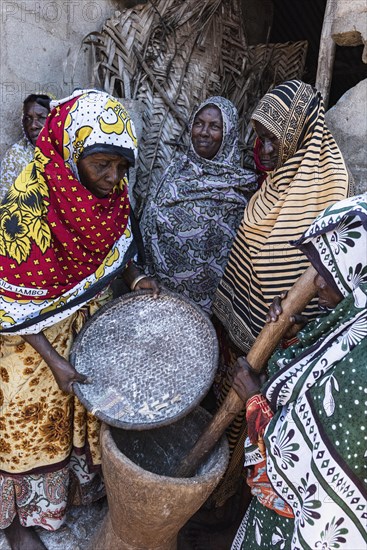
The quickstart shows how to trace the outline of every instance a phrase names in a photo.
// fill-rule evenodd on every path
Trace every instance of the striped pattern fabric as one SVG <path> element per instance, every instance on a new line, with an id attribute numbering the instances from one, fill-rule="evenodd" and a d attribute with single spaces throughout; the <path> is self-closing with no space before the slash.
<path id="1" fill-rule="evenodd" d="M 231 340 L 246 354 L 264 325 L 266 315 L 273 298 L 291 287 L 310 264 L 302 253 L 289 245 L 290 241 L 298 239 L 319 214 L 327 207 L 348 196 L 349 188 L 348 173 L 341 152 L 325 123 L 323 102 L 319 93 L 309 85 L 297 80 L 292 80 L 279 85 L 263 97 L 252 117 L 276 135 L 280 141 L 277 168 L 269 174 L 262 186 L 249 202 L 232 248 L 227 266 L 213 303 L 213 311 L 227 330 Z M 313 319 L 317 312 L 317 301 L 313 300 L 304 313 Z"/>

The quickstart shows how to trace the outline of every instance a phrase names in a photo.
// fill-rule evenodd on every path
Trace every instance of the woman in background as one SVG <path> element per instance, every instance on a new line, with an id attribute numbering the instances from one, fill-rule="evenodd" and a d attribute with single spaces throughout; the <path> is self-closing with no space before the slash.
<path id="1" fill-rule="evenodd" d="M 2 159 L 0 175 L 0 203 L 7 191 L 29 162 L 33 161 L 34 149 L 39 133 L 44 125 L 50 109 L 49 106 L 51 99 L 48 95 L 31 94 L 24 100 L 23 105 L 22 125 L 24 136 L 16 143 L 9 148 Z"/>
<path id="2" fill-rule="evenodd" d="M 147 271 L 169 289 L 181 293 L 197 304 L 206 312 L 210 312 L 212 299 L 227 262 L 230 248 L 249 198 L 256 188 L 256 179 L 253 172 L 241 168 L 238 144 L 238 112 L 231 102 L 221 97 L 211 97 L 201 104 L 194 114 L 190 127 L 191 144 L 188 153 L 171 162 L 144 211 L 141 222 L 141 228 L 145 246 Z"/>

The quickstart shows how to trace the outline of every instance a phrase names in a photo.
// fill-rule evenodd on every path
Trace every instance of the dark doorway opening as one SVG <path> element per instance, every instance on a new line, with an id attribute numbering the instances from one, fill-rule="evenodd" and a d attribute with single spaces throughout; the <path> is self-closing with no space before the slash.
<path id="1" fill-rule="evenodd" d="M 273 23 L 269 42 L 282 42 L 304 40 L 308 40 L 308 50 L 303 80 L 313 85 L 315 84 L 317 69 L 320 40 L 326 4 L 326 0 L 274 0 L 274 12 Z M 337 46 L 333 70 L 328 108 L 334 105 L 345 92 L 367 77 L 367 65 L 363 63 L 362 58 L 363 45 L 354 47 L 343 47 Z"/>

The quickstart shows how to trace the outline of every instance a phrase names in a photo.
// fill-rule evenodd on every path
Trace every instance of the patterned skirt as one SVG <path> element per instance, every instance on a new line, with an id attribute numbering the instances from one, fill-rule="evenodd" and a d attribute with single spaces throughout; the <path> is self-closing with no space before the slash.
<path id="1" fill-rule="evenodd" d="M 55 530 L 63 524 L 68 504 L 86 504 L 104 495 L 104 488 L 100 473 L 99 422 L 94 416 L 87 412 L 75 396 L 66 394 L 59 389 L 49 368 L 36 351 L 19 336 L 0 335 L 0 529 L 8 528 L 17 513 L 23 526 L 40 526 L 48 530 Z M 60 355 L 67 358 L 74 338 L 89 317 L 110 297 L 106 292 L 100 299 L 94 300 L 73 315 L 44 331 L 46 336 Z"/>
<path id="2" fill-rule="evenodd" d="M 254 497 L 251 503 L 238 530 L 232 545 L 231 550 L 261 550 L 272 549 L 291 550 L 291 544 L 294 525 L 294 519 L 285 517 L 264 506 Z"/>

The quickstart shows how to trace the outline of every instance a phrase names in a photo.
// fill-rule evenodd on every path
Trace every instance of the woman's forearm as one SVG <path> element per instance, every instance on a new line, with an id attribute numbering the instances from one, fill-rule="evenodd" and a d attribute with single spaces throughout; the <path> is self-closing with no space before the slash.
<path id="1" fill-rule="evenodd" d="M 124 281 L 128 286 L 131 290 L 131 287 L 136 278 L 144 274 L 132 263 L 130 263 L 124 271 L 122 276 Z"/>
<path id="2" fill-rule="evenodd" d="M 25 335 L 22 338 L 33 347 L 39 354 L 49 367 L 54 377 L 57 384 L 61 390 L 67 393 L 73 393 L 73 383 L 77 382 L 84 383 L 88 381 L 87 376 L 79 373 L 76 370 L 71 364 L 56 351 L 43 332 L 37 334 Z"/>
<path id="3" fill-rule="evenodd" d="M 52 371 L 53 366 L 61 357 L 57 351 L 56 351 L 43 332 L 35 334 L 23 335 L 23 339 L 33 347 L 50 367 Z"/>

